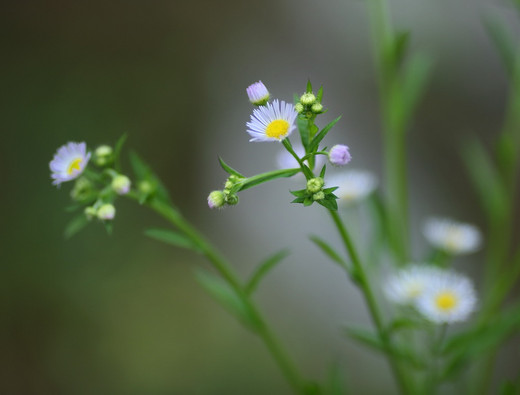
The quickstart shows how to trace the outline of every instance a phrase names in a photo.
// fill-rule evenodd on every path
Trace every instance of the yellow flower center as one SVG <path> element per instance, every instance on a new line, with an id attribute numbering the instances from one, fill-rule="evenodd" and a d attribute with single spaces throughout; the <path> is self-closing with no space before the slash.
<path id="1" fill-rule="evenodd" d="M 288 122 L 284 120 L 273 120 L 267 127 L 265 132 L 268 137 L 275 138 L 279 140 L 283 137 L 286 136 L 290 126 Z"/>
<path id="2" fill-rule="evenodd" d="M 456 306 L 457 302 L 457 300 L 456 295 L 449 291 L 445 291 L 441 293 L 436 297 L 436 304 L 438 308 L 444 311 L 450 310 Z"/>
<path id="3" fill-rule="evenodd" d="M 415 299 L 422 293 L 423 287 L 419 284 L 413 284 L 412 286 L 411 284 L 408 290 L 408 294 L 409 298 L 414 299 Z"/>
<path id="4" fill-rule="evenodd" d="M 83 160 L 82 158 L 75 158 L 70 164 L 67 170 L 68 175 L 72 175 L 73 171 L 76 170 L 80 171 L 81 170 L 80 165 Z"/>
<path id="5" fill-rule="evenodd" d="M 463 236 L 462 232 L 458 229 L 452 229 L 448 231 L 447 240 L 447 246 L 448 250 L 453 251 L 455 252 L 459 250 L 462 242 Z"/>

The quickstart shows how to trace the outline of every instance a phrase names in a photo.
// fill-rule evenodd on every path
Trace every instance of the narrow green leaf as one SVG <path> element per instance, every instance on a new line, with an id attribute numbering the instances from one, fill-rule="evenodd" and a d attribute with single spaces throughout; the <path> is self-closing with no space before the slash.
<path id="1" fill-rule="evenodd" d="M 122 149 L 127 139 L 127 135 L 125 132 L 118 140 L 115 145 L 114 152 L 115 169 L 117 172 L 121 172 L 121 167 L 122 169 L 120 157 Z"/>
<path id="2" fill-rule="evenodd" d="M 402 31 L 396 33 L 394 43 L 394 59 L 396 65 L 401 63 L 407 51 L 409 43 L 410 33 L 409 31 Z"/>
<path id="3" fill-rule="evenodd" d="M 484 209 L 490 218 L 503 218 L 506 212 L 508 198 L 506 189 L 501 181 L 500 177 L 483 146 L 478 140 L 474 139 L 468 141 L 465 145 L 463 151 L 463 156 L 471 179 L 478 193 Z"/>
<path id="4" fill-rule="evenodd" d="M 340 187 L 334 186 L 336 187 L 332 187 L 323 189 L 323 192 L 326 194 L 330 194 L 339 188 Z"/>
<path id="5" fill-rule="evenodd" d="M 293 203 L 304 203 L 305 201 L 305 197 L 299 197 L 297 198 L 290 202 Z"/>
<path id="6" fill-rule="evenodd" d="M 326 164 L 324 164 L 320 172 L 320 177 L 323 178 L 325 177 L 326 169 Z"/>
<path id="7" fill-rule="evenodd" d="M 238 184 L 239 186 L 237 192 L 248 189 L 257 185 L 263 183 L 279 178 L 284 178 L 291 177 L 300 172 L 302 170 L 299 168 L 292 169 L 283 169 L 264 173 L 253 176 L 245 179 L 242 183 Z"/>
<path id="8" fill-rule="evenodd" d="M 428 56 L 420 53 L 415 53 L 409 60 L 406 65 L 401 86 L 403 97 L 403 123 L 406 123 L 412 116 L 424 92 L 431 73 L 433 62 Z"/>
<path id="9" fill-rule="evenodd" d="M 221 279 L 206 271 L 198 268 L 195 272 L 196 280 L 209 294 L 215 300 L 247 326 L 251 329 L 257 328 L 257 324 L 246 305 L 230 286 Z"/>
<path id="10" fill-rule="evenodd" d="M 290 254 L 288 250 L 282 250 L 269 257 L 257 266 L 255 271 L 248 282 L 245 288 L 245 292 L 250 295 L 255 291 L 260 282 L 270 270 L 271 270 L 279 263 Z"/>
<path id="11" fill-rule="evenodd" d="M 300 135 L 302 144 L 304 148 L 306 153 L 311 151 L 308 148 L 310 140 L 310 132 L 309 128 L 308 121 L 307 119 L 301 116 L 297 116 L 297 125 Z"/>
<path id="12" fill-rule="evenodd" d="M 494 43 L 497 50 L 501 58 L 504 67 L 510 78 L 513 76 L 517 61 L 517 49 L 512 39 L 511 34 L 506 28 L 504 23 L 495 18 L 488 17 L 483 21 L 490 37 Z"/>
<path id="13" fill-rule="evenodd" d="M 307 190 L 305 189 L 300 189 L 302 190 L 290 191 L 290 193 L 296 197 L 305 197 L 307 194 Z"/>
<path id="14" fill-rule="evenodd" d="M 313 204 L 314 201 L 313 200 L 311 197 L 306 197 L 303 202 L 304 206 L 307 207 Z"/>
<path id="15" fill-rule="evenodd" d="M 323 86 L 320 86 L 320 87 L 317 93 L 316 97 L 318 102 L 320 103 L 322 102 L 323 94 Z"/>
<path id="16" fill-rule="evenodd" d="M 145 235 L 153 239 L 172 245 L 176 247 L 185 248 L 192 250 L 199 251 L 200 253 L 200 248 L 192 241 L 183 235 L 174 231 L 166 229 L 155 229 L 145 229 Z"/>
<path id="17" fill-rule="evenodd" d="M 334 120 L 324 127 L 312 140 L 309 145 L 309 152 L 313 152 L 313 151 L 317 150 L 320 143 L 327 134 L 335 125 L 341 118 L 341 116 L 340 116 Z"/>
<path id="18" fill-rule="evenodd" d="M 312 235 L 311 237 L 310 235 L 310 240 L 316 244 L 328 257 L 338 264 L 343 268 L 347 268 L 347 264 L 335 250 L 326 242 L 322 239 L 317 236 Z"/>
<path id="19" fill-rule="evenodd" d="M 317 203 L 330 210 L 337 211 L 338 209 L 338 207 L 336 199 L 328 199 L 327 198 L 317 201 Z"/>
<path id="20" fill-rule="evenodd" d="M 328 369 L 328 375 L 324 391 L 324 395 L 345 395 L 349 392 L 345 387 L 344 369 L 340 366 L 339 362 L 335 361 Z"/>
<path id="21" fill-rule="evenodd" d="M 228 174 L 233 175 L 244 178 L 246 177 L 240 173 L 236 170 L 231 167 L 225 163 L 223 159 L 219 157 L 219 162 L 221 166 Z"/>
<path id="22" fill-rule="evenodd" d="M 64 233 L 64 238 L 69 239 L 83 229 L 89 222 L 84 213 L 80 213 L 80 214 L 76 216 L 69 222 L 65 228 Z"/>
<path id="23" fill-rule="evenodd" d="M 148 181 L 152 185 L 153 189 L 152 195 L 160 201 L 172 205 L 172 203 L 168 193 L 166 189 L 156 174 L 152 171 L 151 167 L 146 164 L 140 157 L 136 152 L 130 152 L 130 162 L 132 166 L 134 172 L 138 181 Z M 151 196 L 146 195 L 142 195 L 140 198 L 140 203 L 144 203 L 145 200 Z"/>
<path id="24" fill-rule="evenodd" d="M 310 80 L 309 78 L 307 84 L 306 88 L 306 92 L 308 93 L 312 93 L 312 85 Z"/>

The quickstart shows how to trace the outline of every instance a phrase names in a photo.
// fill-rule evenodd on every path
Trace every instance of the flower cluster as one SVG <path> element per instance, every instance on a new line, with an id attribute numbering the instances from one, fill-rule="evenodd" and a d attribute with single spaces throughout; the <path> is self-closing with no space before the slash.
<path id="1" fill-rule="evenodd" d="M 131 180 L 126 176 L 115 171 L 111 166 L 116 158 L 112 147 L 105 145 L 99 147 L 94 151 L 93 162 L 97 169 L 87 170 L 91 153 L 87 151 L 86 142 L 77 143 L 70 142 L 58 149 L 49 165 L 53 182 L 58 187 L 64 182 L 76 180 L 71 192 L 71 197 L 79 207 L 84 206 L 83 215 L 89 220 L 96 218 L 103 221 L 110 221 L 115 218 L 116 210 L 113 203 L 118 195 L 124 195 L 130 192 L 131 186 Z"/>

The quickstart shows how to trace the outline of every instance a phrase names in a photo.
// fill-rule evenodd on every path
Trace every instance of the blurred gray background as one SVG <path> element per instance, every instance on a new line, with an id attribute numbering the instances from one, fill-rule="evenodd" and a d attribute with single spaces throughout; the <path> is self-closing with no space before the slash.
<path id="1" fill-rule="evenodd" d="M 249 143 L 245 129 L 251 110 L 244 88 L 261 78 L 276 98 L 292 101 L 293 93 L 303 93 L 307 79 L 326 88 L 323 102 L 330 111 L 319 120 L 322 126 L 342 113 L 343 118 L 327 139 L 328 144 L 343 143 L 351 146 L 352 168 L 370 169 L 381 177 L 382 151 L 376 83 L 365 1 L 164 1 L 81 1 L 5 1 L 1 6 L 3 48 L 0 163 L 4 182 L 2 187 L 1 310 L 0 394 L 287 394 L 291 391 L 261 343 L 219 306 L 194 282 L 194 267 L 207 265 L 201 257 L 143 238 L 144 228 L 165 225 L 159 218 L 130 202 L 120 201 L 112 237 L 97 223 L 66 242 L 62 232 L 71 215 L 63 210 L 69 201 L 70 184 L 58 190 L 50 183 L 48 164 L 57 148 L 68 141 L 86 141 L 90 148 L 115 142 L 124 132 L 128 134 L 127 148 L 135 149 L 155 168 L 184 214 L 231 258 L 237 271 L 245 278 L 258 261 L 287 246 L 293 254 L 269 275 L 256 296 L 259 304 L 304 374 L 319 381 L 325 378 L 329 364 L 338 360 L 354 393 L 383 394 L 396 392 L 385 360 L 341 337 L 341 325 L 370 325 L 362 298 L 345 276 L 306 239 L 311 233 L 338 243 L 329 219 L 321 209 L 290 206 L 288 189 L 300 187 L 297 180 L 279 180 L 241 194 L 239 206 L 211 212 L 205 203 L 208 192 L 222 187 L 225 175 L 218 165 L 218 155 L 247 175 L 274 169 L 280 144 Z M 506 2 L 475 0 L 398 0 L 389 2 L 396 27 L 412 31 L 412 49 L 426 52 L 436 61 L 432 80 L 409 135 L 410 194 L 416 258 L 420 259 L 426 248 L 419 231 L 425 216 L 438 215 L 484 224 L 458 153 L 465 138 L 475 134 L 490 143 L 501 127 L 508 87 L 501 65 L 481 21 L 484 16 L 499 16 L 516 30 L 519 20 Z M 457 263 L 458 269 L 469 273 L 478 281 L 483 257 L 475 254 Z M 346 213 L 354 229 L 364 229 L 364 211 Z M 511 349 L 502 361 L 518 357 L 518 350 Z"/>

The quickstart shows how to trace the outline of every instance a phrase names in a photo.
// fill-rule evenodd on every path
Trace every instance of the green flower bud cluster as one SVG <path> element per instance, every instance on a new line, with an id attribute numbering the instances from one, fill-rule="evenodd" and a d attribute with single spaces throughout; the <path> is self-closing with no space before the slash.
<path id="1" fill-rule="evenodd" d="M 94 162 L 97 166 L 102 167 L 108 166 L 114 162 L 114 153 L 112 147 L 111 147 L 107 145 L 101 145 L 95 150 L 94 155 Z"/>
<path id="2" fill-rule="evenodd" d="M 114 205 L 110 203 L 106 203 L 96 202 L 96 204 L 92 206 L 85 207 L 84 213 L 88 220 L 92 220 L 93 218 L 97 218 L 103 221 L 109 221 L 113 220 L 115 216 L 116 210 Z"/>
<path id="3" fill-rule="evenodd" d="M 313 93 L 308 91 L 301 95 L 299 102 L 295 104 L 295 110 L 300 114 L 304 116 L 308 119 L 315 117 L 315 116 L 324 112 L 324 108 L 321 102 L 321 96 L 319 93 L 318 97 Z"/>
<path id="4" fill-rule="evenodd" d="M 307 182 L 306 188 L 304 189 L 290 192 L 297 198 L 292 201 L 292 203 L 300 203 L 306 206 L 310 206 L 315 202 L 331 210 L 337 210 L 337 205 L 336 201 L 337 197 L 333 193 L 338 187 L 324 188 L 325 184 L 323 177 L 316 177 L 314 178 L 310 178 Z"/>
<path id="5" fill-rule="evenodd" d="M 226 181 L 224 185 L 224 189 L 221 191 L 214 191 L 209 194 L 208 199 L 208 205 L 211 209 L 216 208 L 220 208 L 227 204 L 228 205 L 235 205 L 239 203 L 239 198 L 236 192 L 236 187 L 238 183 L 242 182 L 244 178 L 234 175 L 230 175 Z"/>

